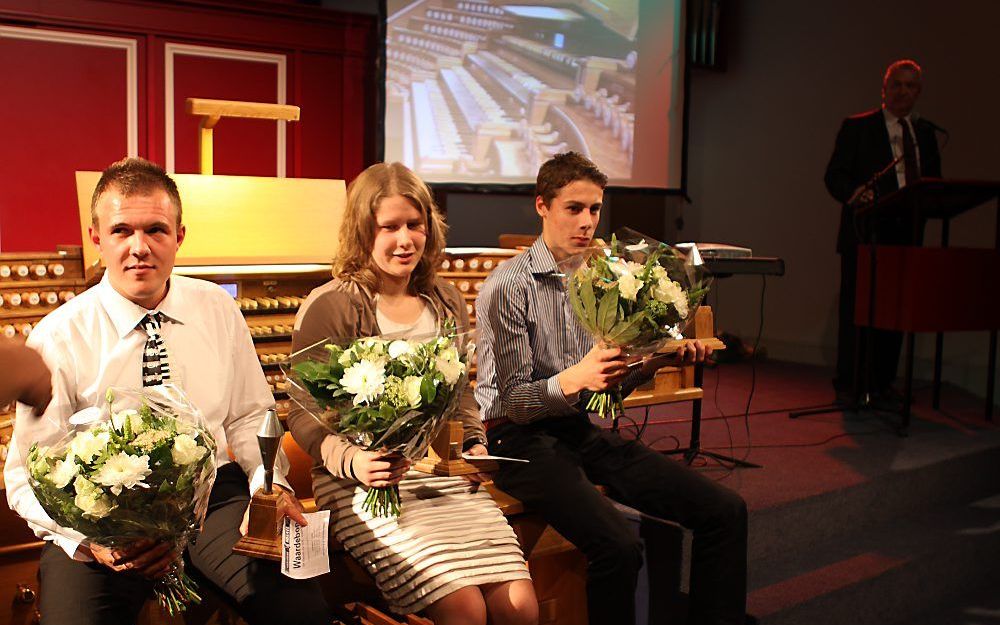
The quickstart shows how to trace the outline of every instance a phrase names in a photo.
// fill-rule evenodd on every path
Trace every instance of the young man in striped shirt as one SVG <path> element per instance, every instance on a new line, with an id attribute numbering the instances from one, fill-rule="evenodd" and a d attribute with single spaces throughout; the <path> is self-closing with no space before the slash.
<path id="1" fill-rule="evenodd" d="M 597 345 L 573 317 L 557 262 L 589 246 L 600 217 L 606 176 L 586 158 L 573 152 L 558 155 L 541 166 L 537 179 L 535 205 L 542 222 L 542 234 L 528 250 L 505 263 L 489 276 L 476 302 L 479 336 L 477 400 L 487 427 L 491 454 L 528 459 L 530 463 L 503 463 L 494 480 L 498 486 L 541 514 L 561 534 L 577 546 L 588 558 L 588 612 L 591 625 L 634 623 L 637 576 L 642 563 L 641 544 L 618 509 L 593 486 L 602 484 L 611 498 L 647 514 L 680 523 L 694 532 L 692 560 L 689 622 L 700 624 L 744 624 L 746 591 L 747 511 L 742 497 L 642 444 L 592 425 L 585 409 L 588 394 L 621 384 L 626 393 L 648 379 L 668 361 L 650 358 L 631 372 L 622 350 Z M 707 350 L 696 340 L 675 357 L 686 362 L 703 361 Z"/>

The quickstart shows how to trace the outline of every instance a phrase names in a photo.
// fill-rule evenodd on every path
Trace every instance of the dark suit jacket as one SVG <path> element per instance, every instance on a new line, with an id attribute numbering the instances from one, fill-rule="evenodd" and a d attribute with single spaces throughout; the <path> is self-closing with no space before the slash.
<path id="1" fill-rule="evenodd" d="M 845 118 L 838 133 L 834 150 L 826 170 L 825 183 L 830 194 L 842 204 L 841 216 L 837 247 L 838 253 L 853 253 L 858 243 L 854 224 L 853 207 L 848 207 L 846 203 L 857 188 L 867 182 L 894 159 L 882 108 Z M 934 129 L 928 122 L 921 118 L 912 123 L 919 150 L 921 177 L 941 177 L 941 162 Z M 908 219 L 898 219 L 880 224 L 877 230 L 878 242 L 888 244 L 914 244 L 920 242 L 912 240 L 913 224 Z M 878 185 L 878 195 L 882 197 L 898 189 L 897 177 L 893 171 L 882 177 Z"/>

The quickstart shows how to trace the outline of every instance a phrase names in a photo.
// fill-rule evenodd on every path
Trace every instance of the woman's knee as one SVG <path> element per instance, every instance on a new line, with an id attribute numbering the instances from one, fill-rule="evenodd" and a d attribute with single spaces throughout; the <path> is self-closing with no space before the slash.
<path id="1" fill-rule="evenodd" d="M 466 624 L 471 625 L 487 625 L 487 612 L 484 598 L 479 588 L 475 586 L 461 588 L 443 597 L 426 608 L 427 614 L 436 625 Z"/>
<path id="2" fill-rule="evenodd" d="M 491 623 L 498 625 L 537 625 L 539 615 L 537 598 L 534 592 L 534 588 L 530 580 L 518 580 L 508 583 L 491 585 L 483 589 L 486 600 Z"/>

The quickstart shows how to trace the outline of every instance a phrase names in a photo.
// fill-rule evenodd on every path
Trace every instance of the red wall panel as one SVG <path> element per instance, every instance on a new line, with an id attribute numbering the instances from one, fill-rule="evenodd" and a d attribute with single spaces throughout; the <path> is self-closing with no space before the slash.
<path id="1" fill-rule="evenodd" d="M 277 103 L 278 83 L 278 68 L 275 63 L 246 60 L 222 59 L 184 53 L 173 55 L 173 119 L 167 121 L 166 132 L 173 132 L 175 151 L 175 172 L 180 173 L 199 173 L 197 140 L 198 118 L 185 112 L 185 98 L 193 97 L 243 101 Z M 269 120 L 243 119 L 223 119 L 216 126 L 214 132 L 214 173 L 233 175 L 277 176 L 277 122 Z"/>
<path id="2" fill-rule="evenodd" d="M 365 104 L 370 95 L 368 85 L 372 84 L 370 71 L 366 66 L 365 59 L 357 57 L 346 57 L 344 61 L 344 67 L 342 101 L 352 105 L 345 111 L 341 149 L 343 161 L 342 173 L 346 180 L 353 180 L 366 166 L 365 144 L 370 140 L 371 134 L 367 127 L 373 121 L 365 116 Z"/>
<path id="3" fill-rule="evenodd" d="M 286 103 L 302 106 L 302 121 L 286 124 L 286 176 L 353 179 L 370 161 L 373 151 L 375 22 L 372 17 L 340 14 L 312 7 L 254 4 L 222 0 L 206 2 L 161 3 L 121 0 L 0 0 L 0 28 L 30 23 L 41 29 L 134 40 L 137 153 L 167 166 L 168 130 L 173 138 L 174 172 L 197 172 L 197 120 L 185 112 L 186 96 L 270 102 L 278 101 L 278 67 L 272 62 L 173 54 L 171 127 L 167 120 L 168 46 L 191 45 L 281 56 L 285 61 Z M 79 169 L 100 169 L 127 154 L 126 57 L 125 50 L 6 38 L 0 33 L 0 205 L 0 251 L 46 251 L 60 244 L 80 242 L 79 223 L 73 172 Z M 279 160 L 276 121 L 225 119 L 215 129 L 215 171 L 220 174 L 276 175 Z"/>
<path id="4" fill-rule="evenodd" d="M 299 59 L 296 94 L 298 100 L 293 103 L 302 107 L 301 121 L 291 124 L 297 144 L 298 176 L 309 178 L 339 178 L 344 176 L 342 146 L 343 142 L 344 108 L 353 105 L 344 99 L 341 87 L 343 80 L 343 59 L 324 54 L 302 54 Z M 349 123 L 358 123 L 353 119 L 348 119 Z"/>
<path id="5" fill-rule="evenodd" d="M 0 98 L 0 134 L 3 138 L 0 150 L 0 251 L 9 252 L 53 249 L 57 244 L 79 244 L 80 232 L 74 171 L 100 169 L 127 154 L 126 51 L 84 43 L 68 43 L 39 40 L 26 40 L 0 36 L 0 72 L 4 86 L 4 97 Z"/>

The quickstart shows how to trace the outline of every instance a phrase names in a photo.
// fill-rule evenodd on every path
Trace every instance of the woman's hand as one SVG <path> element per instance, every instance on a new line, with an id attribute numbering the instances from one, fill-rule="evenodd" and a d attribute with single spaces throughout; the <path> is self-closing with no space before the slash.
<path id="1" fill-rule="evenodd" d="M 478 484 L 492 480 L 492 476 L 490 473 L 480 472 L 478 473 L 468 474 L 462 475 L 463 478 L 478 488 Z M 468 449 L 465 453 L 474 456 L 484 456 L 488 454 L 487 448 L 482 443 L 477 443 Z"/>
<path id="2" fill-rule="evenodd" d="M 349 474 L 353 474 L 358 480 L 367 486 L 378 488 L 384 488 L 396 484 L 401 481 L 405 474 L 411 467 L 411 461 L 398 454 L 386 454 L 385 452 L 375 451 L 357 450 L 351 458 Z"/>

